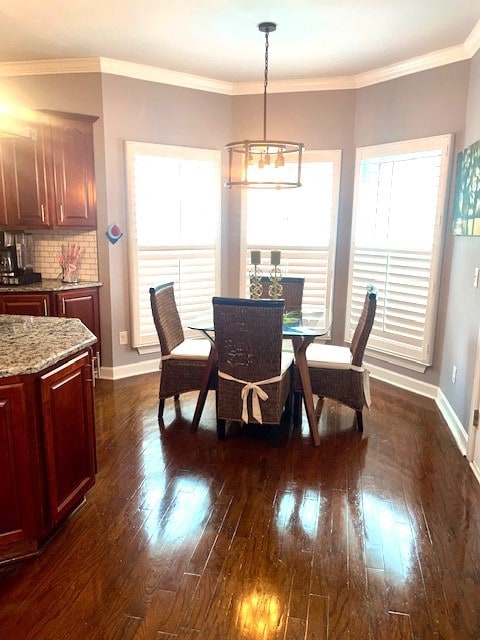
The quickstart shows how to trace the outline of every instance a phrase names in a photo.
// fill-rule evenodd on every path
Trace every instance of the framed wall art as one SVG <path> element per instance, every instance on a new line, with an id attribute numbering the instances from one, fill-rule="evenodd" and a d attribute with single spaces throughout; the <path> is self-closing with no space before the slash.
<path id="1" fill-rule="evenodd" d="M 480 236 L 480 141 L 477 141 L 459 153 L 457 157 L 457 161 L 454 204 L 452 233 L 455 235 L 468 236 Z"/>

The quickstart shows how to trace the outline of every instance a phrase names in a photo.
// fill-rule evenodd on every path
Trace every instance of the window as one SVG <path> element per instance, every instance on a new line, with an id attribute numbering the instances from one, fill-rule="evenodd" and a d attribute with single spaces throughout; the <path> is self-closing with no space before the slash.
<path id="1" fill-rule="evenodd" d="M 193 317 L 211 310 L 211 298 L 216 292 L 220 265 L 219 236 L 221 172 L 219 151 L 133 142 L 125 142 L 127 168 L 130 299 L 133 346 L 144 352 L 159 344 L 152 317 L 149 296 L 149 288 L 158 284 L 173 281 L 175 285 L 175 295 L 182 323 L 186 328 Z"/>
<path id="2" fill-rule="evenodd" d="M 374 355 L 421 371 L 432 363 L 440 263 L 441 259 L 444 215 L 446 205 L 452 136 L 445 135 L 422 139 L 357 149 L 349 290 L 349 308 L 347 312 L 346 339 L 351 339 L 363 302 L 367 283 L 375 285 L 378 291 L 377 314 L 368 345 L 369 350 L 375 351 Z"/>
<path id="3" fill-rule="evenodd" d="M 250 251 L 255 248 L 263 251 L 262 275 L 269 275 L 271 268 L 269 264 L 269 249 L 280 249 L 282 258 L 280 268 L 283 276 L 305 276 L 304 299 L 304 308 L 321 306 L 325 308 L 325 323 L 329 322 L 333 285 L 341 158 L 341 151 L 313 151 L 303 153 L 301 187 L 293 189 L 250 189 L 242 191 L 243 231 L 243 247 L 241 253 L 244 262 L 241 270 L 242 278 L 240 289 L 248 297 L 249 293 Z"/>

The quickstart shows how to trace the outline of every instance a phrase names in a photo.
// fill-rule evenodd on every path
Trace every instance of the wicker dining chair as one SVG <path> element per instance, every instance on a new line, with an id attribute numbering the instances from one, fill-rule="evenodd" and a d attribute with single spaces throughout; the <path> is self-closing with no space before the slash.
<path id="1" fill-rule="evenodd" d="M 364 305 L 351 342 L 350 347 L 312 343 L 307 349 L 306 354 L 313 394 L 319 397 L 320 402 L 326 397 L 339 401 L 355 410 L 358 431 L 363 432 L 363 416 L 362 411 L 365 406 L 370 404 L 369 373 L 363 366 L 363 358 L 366 346 L 374 321 L 376 310 L 377 297 L 375 289 L 369 285 L 365 298 Z M 295 374 L 294 424 L 299 423 L 301 408 L 301 388 L 298 374 Z"/>
<path id="2" fill-rule="evenodd" d="M 169 282 L 149 289 L 152 313 L 160 344 L 161 352 L 159 399 L 158 419 L 162 421 L 165 402 L 166 398 L 173 397 L 177 402 L 181 393 L 201 389 L 205 373 L 207 360 L 210 353 L 211 345 L 210 340 L 203 338 L 195 339 L 185 338 L 174 296 L 174 282 Z"/>
<path id="3" fill-rule="evenodd" d="M 214 297 L 213 304 L 215 335 L 215 344 L 218 361 L 217 416 L 217 431 L 219 439 L 224 439 L 226 421 L 239 421 L 245 423 L 259 423 L 279 426 L 289 396 L 293 358 L 293 353 L 282 352 L 282 321 L 284 310 L 284 300 L 257 300 Z M 272 426 L 272 437 L 276 439 L 279 429 Z"/>
<path id="4" fill-rule="evenodd" d="M 297 311 L 301 312 L 302 306 L 304 286 L 305 279 L 301 277 L 282 277 L 280 283 L 283 289 L 282 294 L 280 297 L 285 300 L 285 312 Z M 262 287 L 262 298 L 269 299 L 269 287 L 271 283 L 270 278 L 266 276 L 262 276 L 260 280 Z"/>

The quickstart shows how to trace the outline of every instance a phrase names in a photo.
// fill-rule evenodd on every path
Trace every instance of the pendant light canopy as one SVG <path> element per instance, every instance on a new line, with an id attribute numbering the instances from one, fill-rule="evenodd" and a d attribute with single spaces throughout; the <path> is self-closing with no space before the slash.
<path id="1" fill-rule="evenodd" d="M 304 148 L 303 143 L 292 142 L 279 140 L 267 140 L 267 101 L 269 33 L 276 31 L 276 24 L 272 22 L 263 22 L 258 25 L 259 31 L 265 33 L 265 58 L 263 116 L 263 140 L 245 140 L 227 144 L 225 148 L 228 152 L 228 181 L 225 186 L 229 187 L 264 188 L 289 188 L 300 187 L 301 167 L 302 152 Z"/>

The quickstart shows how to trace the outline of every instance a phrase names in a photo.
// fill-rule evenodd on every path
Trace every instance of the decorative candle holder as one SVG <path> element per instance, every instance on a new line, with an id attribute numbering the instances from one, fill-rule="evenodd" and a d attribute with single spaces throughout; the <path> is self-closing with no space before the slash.
<path id="1" fill-rule="evenodd" d="M 270 283 L 268 292 L 270 298 L 274 299 L 278 299 L 282 297 L 283 291 L 283 286 L 281 283 L 281 279 L 282 277 L 280 268 L 275 264 L 270 273 Z"/>
<path id="2" fill-rule="evenodd" d="M 249 273 L 250 281 L 250 287 L 249 287 L 251 299 L 261 299 L 263 292 L 263 288 L 261 282 L 261 277 L 262 273 L 260 268 L 255 263 Z"/>

